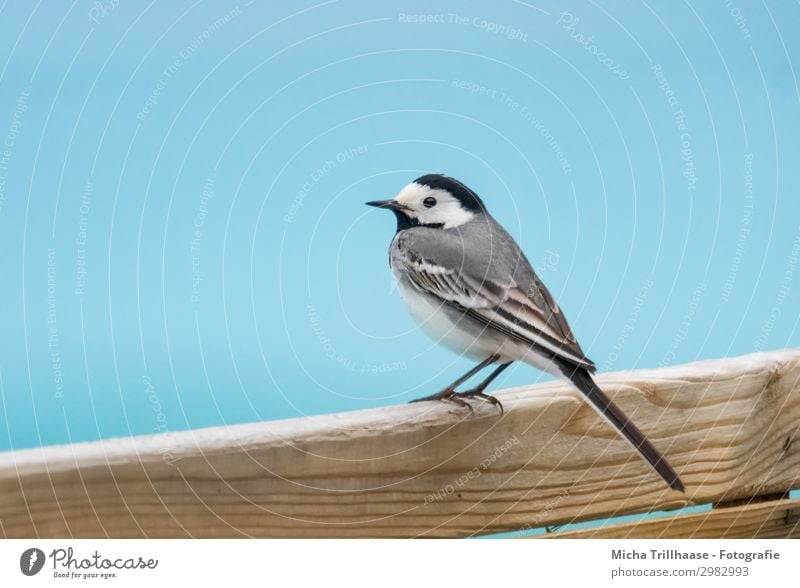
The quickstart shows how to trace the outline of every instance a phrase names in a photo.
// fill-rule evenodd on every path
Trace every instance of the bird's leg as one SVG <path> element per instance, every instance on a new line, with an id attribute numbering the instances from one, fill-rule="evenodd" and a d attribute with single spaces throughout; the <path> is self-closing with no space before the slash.
<path id="1" fill-rule="evenodd" d="M 476 397 L 487 401 L 499 407 L 502 415 L 504 411 L 502 404 L 498 399 L 492 396 L 485 394 L 484 391 L 492 381 L 511 365 L 512 362 L 508 362 L 500 365 L 486 378 L 476 387 L 464 392 L 456 393 L 456 396 L 460 398 L 467 397 Z"/>
<path id="2" fill-rule="evenodd" d="M 433 400 L 443 400 L 450 401 L 460 406 L 464 406 L 472 410 L 472 407 L 466 402 L 456 397 L 455 389 L 460 385 L 485 368 L 495 361 L 497 357 L 492 355 L 475 366 L 451 384 L 439 392 L 435 394 L 410 401 L 417 402 Z"/>

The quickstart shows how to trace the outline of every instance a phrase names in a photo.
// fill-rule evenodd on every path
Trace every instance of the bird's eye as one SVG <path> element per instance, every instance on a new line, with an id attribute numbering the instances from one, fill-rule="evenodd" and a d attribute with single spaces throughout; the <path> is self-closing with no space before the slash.
<path id="1" fill-rule="evenodd" d="M 423 201 L 423 203 L 426 208 L 430 208 L 434 207 L 437 203 L 437 200 L 433 197 L 426 197 Z"/>

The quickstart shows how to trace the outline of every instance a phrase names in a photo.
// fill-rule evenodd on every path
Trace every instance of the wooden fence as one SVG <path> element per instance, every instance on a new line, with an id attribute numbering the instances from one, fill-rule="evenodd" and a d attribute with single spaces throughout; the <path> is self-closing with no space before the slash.
<path id="1" fill-rule="evenodd" d="M 800 537 L 800 500 L 788 498 L 788 490 L 800 487 L 800 350 L 786 350 L 664 368 L 602 375 L 598 380 L 671 461 L 686 483 L 686 494 L 671 491 L 565 384 L 550 383 L 499 392 L 507 412 L 501 417 L 492 405 L 475 403 L 475 414 L 448 404 L 420 403 L 347 413 L 0 453 L 0 535 L 17 537 L 463 537 L 500 532 L 523 536 L 528 529 L 713 503 L 708 512 L 652 517 L 633 523 L 605 523 L 585 530 L 549 532 L 546 537 Z"/>

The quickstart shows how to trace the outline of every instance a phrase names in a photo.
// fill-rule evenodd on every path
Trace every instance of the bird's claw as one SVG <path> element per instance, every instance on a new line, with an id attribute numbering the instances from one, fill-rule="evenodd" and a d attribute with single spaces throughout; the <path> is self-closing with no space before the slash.
<path id="1" fill-rule="evenodd" d="M 499 408 L 501 415 L 504 414 L 504 408 L 501 402 L 496 398 L 490 395 L 485 394 L 480 390 L 471 390 L 463 392 L 457 393 L 455 395 L 462 398 L 478 398 L 485 401 L 490 403 Z"/>
<path id="2" fill-rule="evenodd" d="M 409 401 L 412 403 L 427 401 L 436 401 L 451 402 L 459 406 L 468 408 L 470 412 L 474 412 L 474 410 L 470 404 L 465 401 L 458 398 L 459 394 L 454 391 L 453 389 L 447 388 L 438 393 Z"/>
<path id="3" fill-rule="evenodd" d="M 410 401 L 412 403 L 426 401 L 440 401 L 451 402 L 459 406 L 468 408 L 473 414 L 475 409 L 463 398 L 478 398 L 488 402 L 498 407 L 502 415 L 504 411 L 502 403 L 497 399 L 478 390 L 471 390 L 463 392 L 455 392 L 454 390 L 446 389 L 439 393 Z"/>

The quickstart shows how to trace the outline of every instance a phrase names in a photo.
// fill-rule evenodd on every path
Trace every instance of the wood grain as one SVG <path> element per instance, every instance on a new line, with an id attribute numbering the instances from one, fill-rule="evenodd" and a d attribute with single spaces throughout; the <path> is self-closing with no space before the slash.
<path id="1" fill-rule="evenodd" d="M 419 537 L 455 537 L 514 530 L 770 494 L 800 486 L 800 443 L 793 443 L 800 425 L 800 350 L 785 350 L 660 369 L 604 375 L 598 380 L 680 472 L 687 488 L 686 495 L 671 491 L 565 384 L 552 383 L 499 392 L 507 412 L 502 418 L 490 404 L 476 404 L 475 414 L 448 404 L 424 403 L 314 417 L 44 448 L 0 454 L 0 532 L 7 537 Z"/>
<path id="2" fill-rule="evenodd" d="M 599 527 L 566 532 L 559 532 L 538 536 L 550 538 L 658 538 L 662 539 L 683 538 L 800 538 L 800 499 L 748 504 L 736 507 L 720 508 L 701 513 L 653 518 L 629 523 L 610 524 Z"/>

